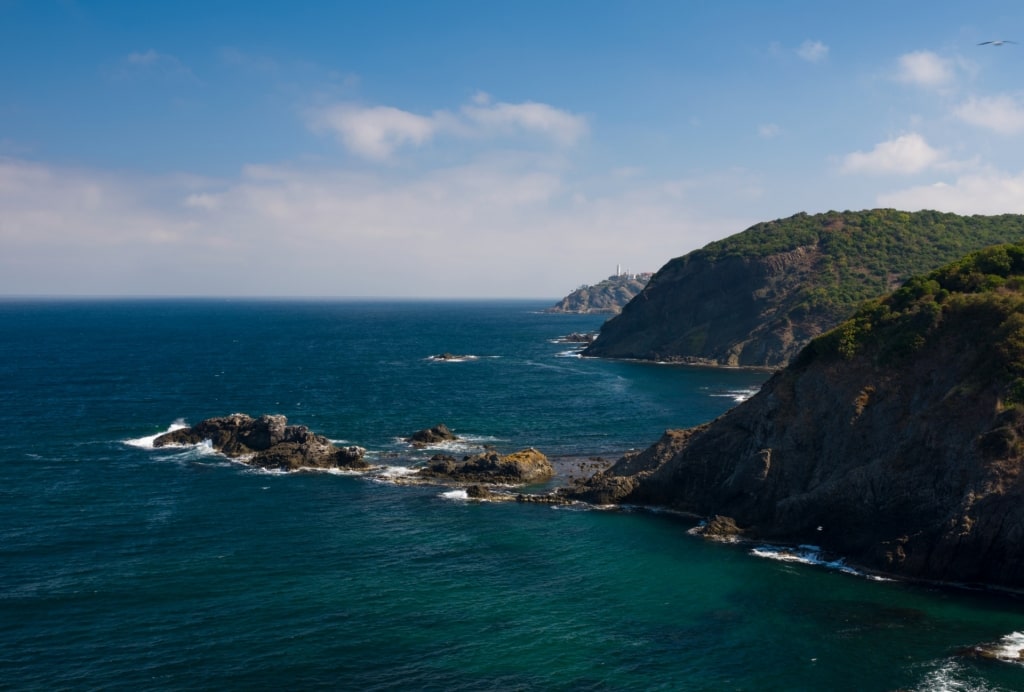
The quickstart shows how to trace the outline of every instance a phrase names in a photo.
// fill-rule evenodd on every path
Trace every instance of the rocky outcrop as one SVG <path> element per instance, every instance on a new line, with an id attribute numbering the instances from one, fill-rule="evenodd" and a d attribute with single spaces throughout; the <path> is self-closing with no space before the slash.
<path id="1" fill-rule="evenodd" d="M 582 356 L 776 368 L 786 365 L 810 340 L 849 318 L 862 300 L 878 297 L 898 287 L 906 278 L 929 271 L 976 249 L 1024 238 L 1024 216 L 968 217 L 927 211 L 911 213 L 888 209 L 859 212 L 831 212 L 815 215 L 802 214 L 762 224 L 668 262 L 618 314 L 603 325 L 597 340 L 584 351 Z"/>
<path id="2" fill-rule="evenodd" d="M 341 468 L 362 469 L 370 467 L 364 459 L 365 450 L 357 446 L 337 447 L 327 438 L 312 432 L 305 426 L 288 425 L 284 415 L 264 415 L 255 419 L 246 414 L 236 413 L 228 416 L 207 419 L 191 427 L 173 431 L 157 437 L 154 442 L 155 447 L 198 444 L 208 440 L 217 451 L 256 467 L 283 470 L 297 470 L 303 468 Z"/>
<path id="3" fill-rule="evenodd" d="M 450 457 L 437 456 L 430 461 L 428 466 L 420 470 L 416 475 L 421 478 L 427 478 L 462 484 L 486 484 L 525 485 L 550 480 L 554 474 L 554 470 L 548 458 L 542 453 L 534 449 L 526 449 L 503 456 L 495 452 L 486 452 L 466 457 L 461 461 L 456 461 Z"/>
<path id="4" fill-rule="evenodd" d="M 440 423 L 432 427 L 417 431 L 406 440 L 411 443 L 416 447 L 423 447 L 449 441 L 455 441 L 459 439 L 444 423 Z"/>
<path id="5" fill-rule="evenodd" d="M 584 285 L 574 291 L 553 306 L 546 309 L 545 312 L 553 313 L 600 314 L 617 314 L 635 296 L 642 290 L 652 275 L 646 274 L 616 274 L 592 286 Z"/>
<path id="6" fill-rule="evenodd" d="M 643 451 L 630 453 L 619 459 L 613 466 L 586 479 L 577 481 L 572 489 L 564 489 L 560 491 L 565 497 L 597 505 L 607 505 L 622 502 L 633 494 L 642 480 L 677 454 L 694 434 L 704 429 L 702 427 L 686 430 L 667 430 L 658 442 Z"/>
<path id="7" fill-rule="evenodd" d="M 716 533 L 793 544 L 814 544 L 870 569 L 903 577 L 1024 589 L 1024 356 L 1024 246 L 986 251 L 912 283 L 885 301 L 868 304 L 854 318 L 813 343 L 789 367 L 773 376 L 754 397 L 707 425 L 686 433 L 672 433 L 642 454 L 624 458 L 591 481 L 563 492 L 568 498 L 669 507 L 708 518 L 718 516 Z"/>

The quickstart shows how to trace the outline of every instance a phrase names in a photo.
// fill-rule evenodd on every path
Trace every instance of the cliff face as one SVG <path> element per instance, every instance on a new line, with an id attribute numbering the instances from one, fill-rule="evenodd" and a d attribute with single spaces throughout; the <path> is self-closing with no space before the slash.
<path id="1" fill-rule="evenodd" d="M 1024 339 L 1024 246 L 1014 246 L 1009 255 L 986 266 L 993 254 L 978 254 L 983 260 L 917 281 L 888 299 L 864 307 L 854 319 L 813 342 L 789 367 L 773 376 L 756 396 L 701 429 L 668 435 L 644 454 L 627 458 L 570 493 L 579 499 L 667 506 L 708 517 L 719 515 L 733 519 L 745 536 L 758 539 L 815 544 L 869 568 L 900 576 L 1024 589 Z"/>
<path id="2" fill-rule="evenodd" d="M 582 286 L 545 311 L 555 313 L 602 313 L 615 314 L 643 289 L 651 275 L 647 274 L 633 275 L 615 275 L 592 286 Z"/>
<path id="3" fill-rule="evenodd" d="M 715 261 L 701 253 L 694 253 L 672 261 L 659 271 L 643 291 L 626 306 L 621 314 L 604 325 L 597 340 L 584 352 L 584 356 L 669 360 L 728 365 L 770 366 L 786 362 L 810 339 L 840 321 L 836 311 L 825 307 L 803 309 L 795 318 L 787 313 L 810 277 L 821 270 L 823 253 L 817 243 L 762 257 L 728 257 Z"/>
<path id="4" fill-rule="evenodd" d="M 904 213 L 892 209 L 812 215 L 800 214 L 790 218 L 761 224 L 667 263 L 622 311 L 603 326 L 597 340 L 583 352 L 583 356 L 691 362 L 733 366 L 784 366 L 812 339 L 851 315 L 859 302 L 889 292 L 911 276 L 925 272 L 982 247 L 1024 238 L 1024 216 L 968 217 L 932 212 Z"/>

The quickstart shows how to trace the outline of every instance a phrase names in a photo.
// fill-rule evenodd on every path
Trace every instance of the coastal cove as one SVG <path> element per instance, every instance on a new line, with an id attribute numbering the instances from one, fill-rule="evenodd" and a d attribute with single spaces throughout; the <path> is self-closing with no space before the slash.
<path id="1" fill-rule="evenodd" d="M 565 334 L 596 332 L 606 316 L 541 313 L 550 301 L 447 302 L 191 300 L 9 301 L 0 303 L 0 389 L 8 403 L 1 415 L 0 559 L 5 575 L 0 592 L 0 674 L 16 688 L 206 688 L 627 689 L 1018 689 L 1024 686 L 1024 665 L 973 656 L 973 647 L 1024 640 L 1024 604 L 1016 598 L 868 578 L 748 546 L 713 544 L 687 534 L 694 522 L 670 513 L 470 502 L 456 489 L 393 482 L 440 451 L 462 456 L 490 446 L 503 453 L 534 446 L 549 457 L 561 476 L 653 443 L 665 430 L 707 423 L 757 391 L 768 372 L 578 358 L 581 345 L 559 342 Z M 199 446 L 157 449 L 145 442 L 172 427 L 234 412 L 282 414 L 341 445 L 359 445 L 384 473 L 281 473 L 252 469 Z M 415 449 L 402 438 L 443 420 L 464 440 L 461 444 Z"/>

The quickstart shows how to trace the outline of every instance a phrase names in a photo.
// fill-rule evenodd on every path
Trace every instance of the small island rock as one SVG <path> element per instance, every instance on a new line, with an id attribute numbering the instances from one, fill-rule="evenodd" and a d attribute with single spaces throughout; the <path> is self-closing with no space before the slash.
<path id="1" fill-rule="evenodd" d="M 284 415 L 264 415 L 256 419 L 246 414 L 237 413 L 227 416 L 207 419 L 191 427 L 172 431 L 154 439 L 154 447 L 197 444 L 209 439 L 215 450 L 251 465 L 266 469 L 295 470 L 302 468 L 339 468 L 362 469 L 370 466 L 363 458 L 366 450 L 356 446 L 338 447 L 324 436 L 312 432 L 305 426 L 288 425 Z"/>
<path id="2" fill-rule="evenodd" d="M 487 452 L 466 457 L 463 461 L 459 462 L 446 458 L 432 460 L 428 466 L 418 472 L 418 476 L 446 480 L 460 483 L 483 484 L 502 484 L 519 485 L 546 481 L 553 477 L 554 469 L 546 456 L 535 449 L 526 449 L 503 456 L 495 452 Z"/>
<path id="3" fill-rule="evenodd" d="M 447 441 L 455 441 L 459 439 L 444 423 L 440 423 L 430 428 L 420 430 L 412 434 L 407 440 L 417 447 L 421 447 Z"/>

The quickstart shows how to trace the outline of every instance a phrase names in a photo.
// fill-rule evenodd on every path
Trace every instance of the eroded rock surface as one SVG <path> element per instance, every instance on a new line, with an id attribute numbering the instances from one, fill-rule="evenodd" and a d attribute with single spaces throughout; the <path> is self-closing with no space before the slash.
<path id="1" fill-rule="evenodd" d="M 505 455 L 501 455 L 496 452 L 486 452 L 466 457 L 461 461 L 456 461 L 449 457 L 436 457 L 430 461 L 429 465 L 417 473 L 418 477 L 435 479 L 467 484 L 489 484 L 522 485 L 547 481 L 553 477 L 554 470 L 549 460 L 543 453 L 531 448 Z"/>
<path id="2" fill-rule="evenodd" d="M 370 465 L 364 460 L 365 449 L 355 446 L 337 447 L 327 437 L 311 432 L 307 426 L 288 425 L 284 415 L 265 415 L 255 418 L 243 413 L 236 413 L 228 416 L 207 419 L 191 427 L 176 430 L 157 437 L 154 443 L 155 447 L 198 444 L 209 439 L 214 449 L 228 456 L 261 468 L 285 470 L 295 470 L 303 468 L 340 468 L 363 469 Z"/>

